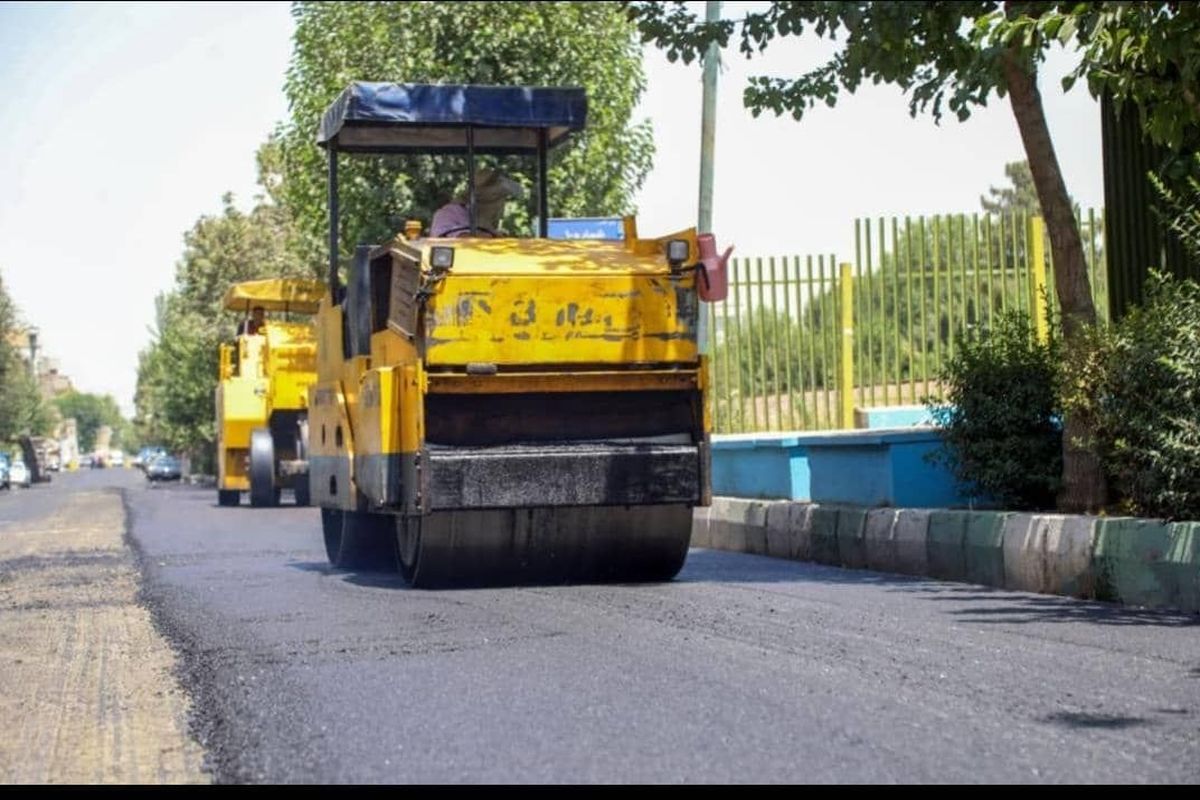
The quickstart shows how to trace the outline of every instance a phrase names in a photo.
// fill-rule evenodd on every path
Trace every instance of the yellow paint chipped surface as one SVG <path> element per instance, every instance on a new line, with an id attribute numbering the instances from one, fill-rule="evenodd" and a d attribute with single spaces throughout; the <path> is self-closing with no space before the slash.
<path id="1" fill-rule="evenodd" d="M 0 783 L 119 783 L 152 784 L 207 783 L 209 778 L 201 771 L 202 749 L 187 734 L 188 699 L 173 677 L 174 655 L 154 629 L 148 612 L 136 603 L 137 573 L 130 553 L 123 543 L 124 513 L 119 497 L 106 491 L 74 494 L 55 515 L 15 524 L 0 531 L 0 727 Z"/>

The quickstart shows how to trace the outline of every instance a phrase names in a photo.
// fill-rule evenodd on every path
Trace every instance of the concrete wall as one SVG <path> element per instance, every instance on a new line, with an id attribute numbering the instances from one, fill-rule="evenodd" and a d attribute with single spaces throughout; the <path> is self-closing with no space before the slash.
<path id="1" fill-rule="evenodd" d="M 1153 608 L 1172 608 L 1200 614 L 1200 523 L 1168 523 L 1151 520 L 1005 512 L 850 507 L 794 502 L 718 497 L 710 508 L 696 509 L 692 545 L 853 568 L 965 582 L 1016 590 L 1102 600 Z"/>

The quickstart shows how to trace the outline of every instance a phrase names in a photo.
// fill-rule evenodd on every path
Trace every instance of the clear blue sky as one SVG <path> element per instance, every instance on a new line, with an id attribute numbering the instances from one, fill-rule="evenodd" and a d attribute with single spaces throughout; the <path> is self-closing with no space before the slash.
<path id="1" fill-rule="evenodd" d="M 170 287 L 183 235 L 200 214 L 216 212 L 227 190 L 246 208 L 256 192 L 254 150 L 288 109 L 280 88 L 290 52 L 291 19 L 287 3 L 5 3 L 0 4 L 0 186 L 0 272 L 27 321 L 39 327 L 46 355 L 56 359 L 80 390 L 113 393 L 126 413 L 131 413 L 138 351 L 148 342 L 156 294 Z M 1004 162 L 1024 158 L 1007 101 L 996 101 L 965 124 L 908 118 L 906 98 L 888 87 L 867 87 L 834 109 L 818 109 L 803 121 L 752 116 L 741 107 L 741 92 L 748 74 L 794 74 L 822 57 L 822 47 L 787 43 L 750 62 L 731 49 L 720 81 L 714 224 L 720 241 L 734 243 L 742 255 L 835 252 L 850 257 L 855 216 L 975 211 L 987 186 L 1002 182 Z M 649 86 L 638 113 L 654 122 L 657 151 L 654 170 L 638 197 L 642 233 L 658 234 L 695 224 L 698 185 L 700 76 L 697 66 L 670 65 L 658 52 L 646 49 Z M 1102 204 L 1099 112 L 1082 87 L 1063 97 L 1056 82 L 1071 62 L 1066 54 L 1053 56 L 1042 78 L 1048 116 L 1071 193 L 1084 207 Z M 744 13 L 740 3 L 726 3 L 726 16 Z"/>

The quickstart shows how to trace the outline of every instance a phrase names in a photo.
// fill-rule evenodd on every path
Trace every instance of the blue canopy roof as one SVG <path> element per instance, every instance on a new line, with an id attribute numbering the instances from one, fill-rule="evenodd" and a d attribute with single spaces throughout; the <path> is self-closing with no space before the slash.
<path id="1" fill-rule="evenodd" d="M 416 152 L 429 153 L 458 153 L 466 151 L 466 128 L 473 127 L 476 152 L 496 155 L 536 152 L 539 130 L 545 130 L 550 148 L 564 140 L 570 132 L 585 128 L 587 99 L 583 88 L 560 88 L 355 82 L 342 92 L 325 113 L 320 126 L 318 144 L 342 151 L 376 153 Z"/>

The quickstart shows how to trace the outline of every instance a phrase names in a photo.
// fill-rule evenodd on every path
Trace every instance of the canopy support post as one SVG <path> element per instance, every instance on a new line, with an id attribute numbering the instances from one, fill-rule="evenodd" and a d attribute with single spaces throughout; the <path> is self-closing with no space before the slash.
<path id="1" fill-rule="evenodd" d="M 475 237 L 477 221 L 477 202 L 474 178 L 475 170 L 474 128 L 468 124 L 466 131 L 467 157 L 468 174 L 467 178 L 468 188 L 468 210 L 470 226 L 470 234 Z"/>
<path id="2" fill-rule="evenodd" d="M 336 303 L 339 286 L 338 265 L 338 219 L 339 215 L 338 200 L 338 188 L 337 151 L 336 142 L 330 142 L 328 149 L 328 192 L 329 228 L 329 272 L 328 279 L 332 302 Z"/>
<path id="3" fill-rule="evenodd" d="M 546 128 L 539 128 L 537 132 L 538 141 L 537 146 L 537 166 L 538 184 L 537 188 L 538 218 L 538 238 L 548 238 L 548 171 L 547 164 L 548 136 Z"/>

